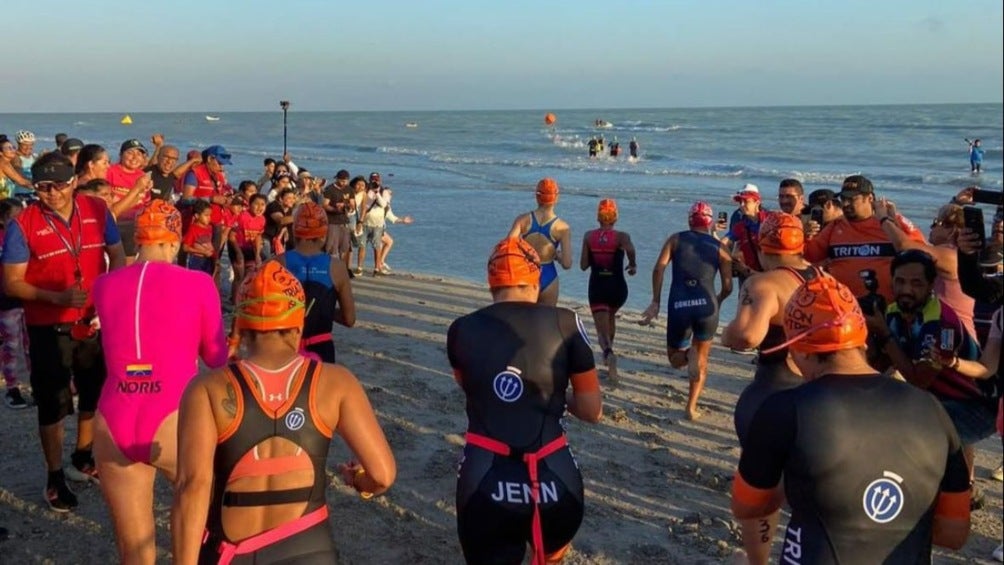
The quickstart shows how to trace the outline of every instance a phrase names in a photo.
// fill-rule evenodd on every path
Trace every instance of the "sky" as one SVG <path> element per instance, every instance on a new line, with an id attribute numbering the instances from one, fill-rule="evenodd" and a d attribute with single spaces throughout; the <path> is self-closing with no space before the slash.
<path id="1" fill-rule="evenodd" d="M 49 0 L 45 2 L 6 2 L 2 11 L 8 55 L 0 84 L 0 112 L 270 111 L 284 98 L 297 109 L 342 111 L 639 108 L 1002 102 L 1004 95 L 1004 16 L 1000 0 L 948 2 L 941 0 L 690 0 L 365 0 L 175 0 L 147 2 Z"/>

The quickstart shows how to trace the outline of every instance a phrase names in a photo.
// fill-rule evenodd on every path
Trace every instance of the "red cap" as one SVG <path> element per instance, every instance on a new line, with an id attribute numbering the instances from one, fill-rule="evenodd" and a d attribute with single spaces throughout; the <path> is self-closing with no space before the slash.
<path id="1" fill-rule="evenodd" d="M 698 201 L 692 205 L 688 213 L 688 223 L 691 228 L 707 228 L 711 226 L 713 222 L 713 209 L 709 204 L 703 201 Z"/>

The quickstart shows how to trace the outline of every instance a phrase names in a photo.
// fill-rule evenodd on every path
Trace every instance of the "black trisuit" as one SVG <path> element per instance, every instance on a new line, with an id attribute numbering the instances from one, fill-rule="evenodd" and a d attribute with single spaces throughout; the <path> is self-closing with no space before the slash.
<path id="1" fill-rule="evenodd" d="M 530 471 L 526 456 L 538 453 L 540 518 L 545 554 L 556 552 L 573 540 L 583 517 L 583 483 L 577 464 L 565 442 L 562 420 L 566 405 L 565 394 L 573 376 L 590 373 L 595 381 L 593 353 L 577 314 L 567 309 L 522 302 L 498 302 L 454 321 L 448 330 L 447 347 L 451 366 L 467 397 L 468 434 L 458 475 L 456 502 L 459 538 L 468 564 L 521 563 L 532 534 L 534 510 Z M 497 454 L 509 450 L 509 456 Z"/>
<path id="2" fill-rule="evenodd" d="M 207 536 L 199 556 L 199 565 L 215 564 L 229 556 L 231 565 L 246 565 L 292 563 L 299 565 L 329 565 L 338 562 L 327 512 L 326 491 L 327 486 L 326 463 L 331 437 L 315 426 L 311 411 L 311 394 L 313 382 L 320 373 L 320 364 L 315 361 L 305 361 L 305 376 L 299 388 L 289 392 L 294 401 L 273 418 L 264 411 L 252 391 L 252 387 L 239 365 L 229 365 L 228 371 L 237 390 L 237 409 L 239 421 L 236 430 L 218 444 L 214 458 L 214 482 L 207 523 Z M 314 485 L 296 489 L 255 492 L 232 492 L 227 490 L 227 480 L 242 457 L 262 442 L 277 437 L 286 439 L 299 446 L 308 454 L 313 467 Z M 240 542 L 228 540 L 223 528 L 222 513 L 224 507 L 261 506 L 292 503 L 306 502 L 307 506 L 299 519 Z M 224 549 L 229 547 L 240 553 L 230 556 Z"/>
<path id="3" fill-rule="evenodd" d="M 965 493 L 968 488 L 968 473 L 957 434 L 943 407 L 932 395 L 906 383 L 881 376 L 850 376 L 828 375 L 767 397 L 753 419 L 739 463 L 740 479 L 756 489 L 767 490 L 776 486 L 784 473 L 784 488 L 792 513 L 779 563 L 846 564 L 887 563 L 930 563 L 933 518 L 939 493 Z"/>

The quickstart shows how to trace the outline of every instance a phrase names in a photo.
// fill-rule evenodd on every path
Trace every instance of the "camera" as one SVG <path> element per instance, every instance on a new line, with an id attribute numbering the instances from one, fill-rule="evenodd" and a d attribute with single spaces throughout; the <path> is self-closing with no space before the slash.
<path id="1" fill-rule="evenodd" d="M 857 298 L 860 307 L 863 313 L 870 316 L 879 313 L 884 313 L 887 307 L 885 300 L 881 295 L 877 293 L 878 287 L 878 281 L 874 269 L 866 269 L 859 272 L 861 279 L 868 294 Z"/>

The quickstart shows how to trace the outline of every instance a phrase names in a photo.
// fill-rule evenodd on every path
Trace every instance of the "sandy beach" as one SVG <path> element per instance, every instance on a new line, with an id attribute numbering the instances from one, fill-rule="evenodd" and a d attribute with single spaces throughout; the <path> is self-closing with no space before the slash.
<path id="1" fill-rule="evenodd" d="M 654 328 L 638 326 L 638 312 L 624 312 L 617 337 L 621 383 L 605 389 L 604 419 L 595 427 L 568 419 L 569 441 L 581 467 L 587 487 L 586 517 L 567 560 L 567 564 L 725 563 L 740 543 L 728 509 L 731 478 L 739 453 L 731 420 L 736 398 L 752 377 L 751 357 L 736 355 L 718 346 L 713 349 L 709 378 L 701 405 L 705 417 L 693 424 L 682 414 L 688 381 L 664 361 L 665 321 L 662 315 Z M 397 458 L 399 473 L 396 484 L 385 496 L 364 502 L 332 475 L 329 498 L 337 546 L 345 564 L 462 563 L 456 535 L 453 503 L 457 460 L 465 428 L 464 397 L 453 380 L 445 353 L 445 331 L 452 320 L 490 302 L 484 286 L 427 276 L 397 275 L 383 278 L 360 277 L 353 280 L 359 319 L 355 329 L 335 328 L 338 358 L 362 380 Z M 0 410 L 0 526 L 9 529 L 9 538 L 0 541 L 0 563 L 111 563 L 117 560 L 108 514 L 98 487 L 75 485 L 82 504 L 72 515 L 50 513 L 41 497 L 44 475 L 33 410 Z M 986 477 L 1001 460 L 1002 446 L 998 437 L 980 444 L 976 482 L 986 494 L 987 506 L 973 514 L 972 534 L 962 552 L 937 552 L 937 563 L 986 562 L 1002 537 L 1002 484 Z M 169 562 L 169 512 L 172 493 L 167 482 L 159 481 L 156 500 L 160 562 Z M 349 458 L 345 445 L 336 440 L 329 459 L 330 467 Z M 581 304 L 563 303 L 579 312 L 592 330 L 588 308 Z M 68 419 L 67 458 L 76 423 Z"/>

